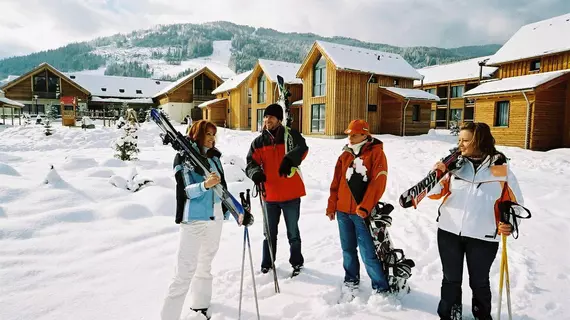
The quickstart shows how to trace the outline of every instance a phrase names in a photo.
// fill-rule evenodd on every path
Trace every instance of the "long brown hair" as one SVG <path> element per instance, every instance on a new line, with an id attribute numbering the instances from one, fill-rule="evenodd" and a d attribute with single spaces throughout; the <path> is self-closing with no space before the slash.
<path id="1" fill-rule="evenodd" d="M 490 127 L 486 123 L 480 122 L 468 122 L 463 124 L 460 130 L 467 130 L 473 133 L 473 138 L 471 142 L 473 144 L 474 150 L 481 152 L 482 159 L 484 159 L 488 156 L 493 156 L 499 153 L 495 147 L 495 140 L 491 132 Z"/>
<path id="2" fill-rule="evenodd" d="M 202 148 L 204 144 L 207 132 L 211 128 L 214 132 L 215 135 L 217 131 L 216 125 L 212 122 L 207 120 L 200 120 L 193 123 L 191 127 L 187 131 L 187 136 L 199 146 L 200 152 L 203 152 Z M 215 141 L 214 146 L 215 148 Z"/>

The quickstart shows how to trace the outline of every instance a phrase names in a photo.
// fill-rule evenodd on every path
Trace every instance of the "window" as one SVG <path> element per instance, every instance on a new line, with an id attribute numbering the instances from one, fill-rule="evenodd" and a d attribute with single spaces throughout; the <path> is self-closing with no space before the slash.
<path id="1" fill-rule="evenodd" d="M 435 96 L 435 88 L 429 88 L 431 89 L 426 89 L 423 91 L 430 93 L 430 94 L 434 94 Z"/>
<path id="2" fill-rule="evenodd" d="M 377 78 L 376 76 L 372 76 L 370 79 L 370 82 L 368 83 L 379 83 L 377 82 Z"/>
<path id="3" fill-rule="evenodd" d="M 313 71 L 314 71 L 313 84 L 313 96 L 324 96 L 326 93 L 326 60 L 321 56 L 320 58 L 314 66 Z"/>
<path id="4" fill-rule="evenodd" d="M 452 86 L 451 89 L 451 98 L 459 98 L 463 96 L 463 95 L 464 86 Z"/>
<path id="5" fill-rule="evenodd" d="M 394 79 L 393 84 L 394 87 L 398 87 L 399 85 L 399 79 Z"/>
<path id="6" fill-rule="evenodd" d="M 142 90 L 136 90 L 136 94 L 142 94 Z"/>
<path id="7" fill-rule="evenodd" d="M 119 90 L 120 93 L 124 93 L 126 91 L 123 89 L 119 89 Z"/>
<path id="8" fill-rule="evenodd" d="M 450 121 L 454 121 L 458 122 L 461 121 L 462 117 L 462 110 L 460 109 L 451 109 L 450 112 Z"/>
<path id="9" fill-rule="evenodd" d="M 248 117 L 247 126 L 250 127 L 251 127 L 251 108 L 248 108 Z"/>
<path id="10" fill-rule="evenodd" d="M 325 104 L 313 104 L 311 110 L 311 132 L 324 133 L 325 129 Z"/>
<path id="11" fill-rule="evenodd" d="M 412 114 L 412 121 L 420 121 L 420 112 L 421 110 L 420 105 L 413 105 Z"/>
<path id="12" fill-rule="evenodd" d="M 432 121 L 436 121 L 436 112 L 435 110 L 431 110 L 431 115 L 430 120 Z"/>
<path id="13" fill-rule="evenodd" d="M 257 112 L 257 131 L 262 131 L 264 123 L 264 109 L 258 109 Z"/>
<path id="14" fill-rule="evenodd" d="M 258 79 L 257 83 L 258 87 L 257 98 L 257 103 L 264 103 L 266 100 L 266 78 L 264 74 L 262 74 Z"/>
<path id="15" fill-rule="evenodd" d="M 467 121 L 473 121 L 474 119 L 474 107 L 466 107 L 464 113 L 464 122 Z"/>
<path id="16" fill-rule="evenodd" d="M 59 77 L 52 73 L 48 71 L 47 74 L 47 88 L 48 92 L 56 93 L 59 92 Z"/>
<path id="17" fill-rule="evenodd" d="M 369 104 L 368 107 L 368 111 L 371 112 L 376 112 L 377 110 L 377 105 L 375 104 Z"/>
<path id="18" fill-rule="evenodd" d="M 106 92 L 107 88 L 101 88 L 101 91 Z"/>
<path id="19" fill-rule="evenodd" d="M 530 67 L 530 71 L 539 71 L 540 69 L 541 62 L 540 59 L 535 60 L 531 61 Z"/>
<path id="20" fill-rule="evenodd" d="M 248 88 L 247 91 L 247 104 L 249 104 L 249 106 L 252 102 L 252 88 Z"/>
<path id="21" fill-rule="evenodd" d="M 33 77 L 33 91 L 36 92 L 47 92 L 47 83 L 46 74 L 47 73 L 43 72 L 39 74 L 38 74 Z"/>
<path id="22" fill-rule="evenodd" d="M 500 101 L 496 103 L 495 110 L 495 126 L 501 126 L 505 127 L 508 126 L 509 120 L 509 105 L 510 105 L 509 101 Z"/>

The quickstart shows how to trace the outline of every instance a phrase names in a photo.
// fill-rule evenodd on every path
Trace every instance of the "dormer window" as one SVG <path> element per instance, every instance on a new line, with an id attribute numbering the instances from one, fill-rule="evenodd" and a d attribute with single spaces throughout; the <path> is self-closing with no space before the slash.
<path id="1" fill-rule="evenodd" d="M 399 85 L 399 79 L 394 79 L 393 84 L 394 87 L 398 87 Z"/>
<path id="2" fill-rule="evenodd" d="M 535 60 L 531 61 L 530 67 L 530 71 L 540 71 L 540 66 L 541 62 L 540 59 Z"/>
<path id="3" fill-rule="evenodd" d="M 119 90 L 120 93 L 124 93 L 126 91 L 123 89 L 119 89 Z"/>
<path id="4" fill-rule="evenodd" d="M 142 94 L 142 90 L 136 90 L 136 94 Z"/>
<path id="5" fill-rule="evenodd" d="M 107 88 L 101 88 L 101 91 L 106 92 L 107 90 Z"/>

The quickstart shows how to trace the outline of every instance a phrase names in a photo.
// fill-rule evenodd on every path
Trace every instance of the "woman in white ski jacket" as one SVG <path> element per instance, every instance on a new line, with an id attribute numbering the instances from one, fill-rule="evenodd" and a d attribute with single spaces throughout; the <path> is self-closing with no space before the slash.
<path id="1" fill-rule="evenodd" d="M 516 179 L 509 167 L 506 157 L 495 149 L 495 141 L 487 124 L 483 123 L 467 123 L 460 129 L 458 146 L 461 154 L 458 164 L 445 175 L 440 184 L 428 196 L 432 199 L 443 198 L 438 215 L 438 247 L 443 270 L 443 276 L 438 313 L 440 319 L 447 320 L 461 319 L 462 309 L 462 293 L 461 289 L 464 257 L 466 258 L 470 287 L 472 291 L 472 313 L 477 320 L 491 320 L 491 295 L 489 277 L 490 269 L 498 250 L 500 235 L 511 235 L 513 219 L 508 223 L 499 221 L 498 203 L 507 200 L 523 205 L 523 199 Z M 446 172 L 447 168 L 439 161 L 433 168 Z"/>
<path id="2" fill-rule="evenodd" d="M 212 289 L 211 263 L 218 249 L 220 240 L 223 220 L 228 218 L 229 213 L 222 209 L 221 201 L 211 188 L 220 183 L 225 184 L 224 174 L 220 160 L 221 153 L 215 148 L 216 127 L 212 122 L 201 120 L 194 123 L 188 131 L 188 138 L 196 144 L 199 151 L 208 161 L 212 170 L 211 174 L 205 180 L 199 168 L 192 166 L 186 162 L 183 156 L 177 154 L 174 161 L 174 168 L 176 183 L 177 212 L 175 222 L 180 225 L 180 240 L 174 277 L 171 282 L 161 313 L 162 320 L 179 320 L 188 290 L 191 290 L 190 306 L 193 311 L 202 313 L 209 319 L 208 308 L 210 304 Z"/>

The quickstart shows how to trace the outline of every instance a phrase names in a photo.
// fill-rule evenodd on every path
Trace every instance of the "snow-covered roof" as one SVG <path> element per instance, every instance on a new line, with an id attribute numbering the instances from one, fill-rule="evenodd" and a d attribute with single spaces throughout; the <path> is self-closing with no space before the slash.
<path id="1" fill-rule="evenodd" d="M 62 73 L 65 75 L 72 81 L 73 81 L 90 92 L 93 97 L 107 97 L 130 98 L 151 98 L 155 93 L 171 83 L 170 81 L 165 81 L 146 78 L 127 77 L 115 76 L 98 75 L 79 73 Z"/>
<path id="2" fill-rule="evenodd" d="M 221 93 L 232 90 L 236 88 L 246 80 L 252 72 L 254 70 L 250 70 L 245 72 L 244 72 L 230 78 L 224 82 L 218 87 L 214 90 L 213 89 L 212 94 L 216 94 Z"/>
<path id="3" fill-rule="evenodd" d="M 403 57 L 395 53 L 390 53 L 374 50 L 338 44 L 317 40 L 316 42 L 319 46 L 330 59 L 337 69 L 354 71 L 405 78 L 416 79 L 420 80 L 421 76 Z"/>
<path id="4" fill-rule="evenodd" d="M 419 89 L 412 89 L 392 87 L 379 87 L 381 88 L 398 95 L 406 99 L 415 100 L 438 101 L 441 99 L 436 95 L 427 92 Z"/>
<path id="5" fill-rule="evenodd" d="M 295 106 L 302 106 L 303 104 L 303 100 L 298 100 L 294 102 L 290 105 Z"/>
<path id="6" fill-rule="evenodd" d="M 566 51 L 570 51 L 570 17 L 570 13 L 526 25 L 522 27 L 493 55 L 487 63 L 489 65 L 496 65 L 507 62 L 537 57 L 548 54 L 552 54 Z"/>
<path id="7" fill-rule="evenodd" d="M 531 90 L 545 83 L 557 78 L 570 72 L 570 69 L 550 72 L 515 77 L 511 77 L 498 80 L 491 80 L 481 83 L 479 86 L 464 93 L 463 96 L 474 96 L 507 92 L 516 91 Z"/>
<path id="8" fill-rule="evenodd" d="M 2 86 L 2 85 L 10 82 L 20 77 L 21 76 L 13 75 L 8 75 L 8 77 L 2 80 L 0 80 L 0 86 Z"/>
<path id="9" fill-rule="evenodd" d="M 25 105 L 19 102 L 9 99 L 5 97 L 3 92 L 0 89 L 0 103 L 3 103 L 7 105 L 19 107 L 24 107 Z"/>
<path id="10" fill-rule="evenodd" d="M 216 99 L 210 100 L 202 103 L 198 105 L 199 108 L 203 108 L 221 101 L 227 100 L 227 98 L 218 98 Z"/>
<path id="11" fill-rule="evenodd" d="M 183 77 L 182 77 L 176 81 L 171 83 L 163 88 L 152 97 L 155 98 L 159 96 L 168 92 L 177 87 L 181 84 L 191 79 L 192 79 L 201 73 L 207 70 L 208 70 L 214 75 L 216 75 L 220 81 L 220 83 L 222 79 L 218 76 L 211 70 L 207 67 L 205 66 Z"/>
<path id="12" fill-rule="evenodd" d="M 273 82 L 277 82 L 277 75 L 283 77 L 285 83 L 290 84 L 301 84 L 302 80 L 296 77 L 297 72 L 301 66 L 301 64 L 279 61 L 263 59 L 259 59 L 258 61 L 266 76 Z"/>
<path id="13" fill-rule="evenodd" d="M 126 103 L 147 104 L 153 104 L 153 102 L 152 98 L 134 98 L 130 99 L 114 98 L 104 98 L 95 96 L 90 100 L 93 102 L 117 103 L 121 103 L 126 102 Z"/>
<path id="14" fill-rule="evenodd" d="M 425 86 L 433 84 L 457 81 L 463 80 L 478 79 L 480 70 L 479 63 L 491 57 L 489 56 L 475 58 L 446 64 L 430 66 L 419 69 L 417 71 L 424 76 L 423 85 Z M 484 66 L 482 72 L 482 78 L 485 79 L 490 78 L 494 72 L 499 68 Z M 413 85 L 420 85 L 422 81 L 415 80 Z"/>

